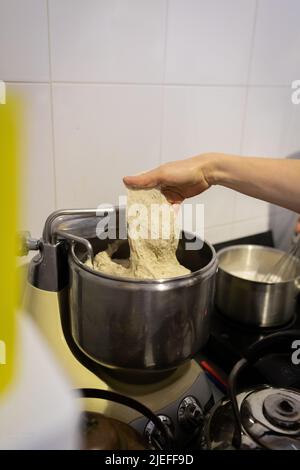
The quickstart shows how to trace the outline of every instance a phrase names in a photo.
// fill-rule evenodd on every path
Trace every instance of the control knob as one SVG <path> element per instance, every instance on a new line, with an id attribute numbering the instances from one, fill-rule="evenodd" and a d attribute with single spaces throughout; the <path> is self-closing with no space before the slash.
<path id="1" fill-rule="evenodd" d="M 186 396 L 181 402 L 178 409 L 178 421 L 181 426 L 186 430 L 192 431 L 202 426 L 203 422 L 204 416 L 201 406 L 196 398 L 192 396 Z"/>
<path id="2" fill-rule="evenodd" d="M 157 445 L 162 448 L 164 448 L 165 444 L 166 444 L 164 436 L 163 437 L 161 433 L 153 423 L 152 421 L 149 421 L 146 426 L 144 432 L 144 434 L 149 444 L 153 446 L 157 447 Z M 168 416 L 164 415 L 158 415 L 158 418 L 161 420 L 165 427 L 169 428 L 171 434 L 173 434 L 174 430 L 174 426 L 171 419 Z"/>

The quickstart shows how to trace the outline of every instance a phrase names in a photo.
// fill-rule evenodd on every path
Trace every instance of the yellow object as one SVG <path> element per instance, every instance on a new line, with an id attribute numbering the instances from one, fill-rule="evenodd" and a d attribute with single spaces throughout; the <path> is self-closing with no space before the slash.
<path id="1" fill-rule="evenodd" d="M 18 294 L 17 290 L 16 249 L 17 213 L 17 205 L 18 197 L 17 190 L 18 186 L 17 175 L 17 130 L 18 108 L 16 101 L 11 98 L 4 104 L 0 104 L 0 240 L 1 252 L 0 275 L 0 398 L 7 385 L 13 380 L 14 364 L 15 320 L 16 309 Z"/>

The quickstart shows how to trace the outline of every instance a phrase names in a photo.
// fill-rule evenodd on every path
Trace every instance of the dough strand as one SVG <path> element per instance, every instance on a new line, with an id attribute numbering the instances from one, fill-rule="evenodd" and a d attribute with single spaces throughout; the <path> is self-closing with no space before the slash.
<path id="1" fill-rule="evenodd" d="M 130 259 L 112 259 L 113 254 L 117 251 L 120 245 L 120 241 L 116 241 L 110 244 L 106 250 L 97 254 L 94 259 L 94 269 L 109 275 L 140 279 L 159 279 L 176 277 L 186 275 L 192 272 L 179 263 L 176 256 L 176 252 L 178 245 L 178 229 L 174 207 L 166 199 L 158 188 L 138 190 L 128 189 L 127 216 L 128 238 L 130 249 Z M 91 262 L 87 260 L 86 264 L 92 267 Z"/>

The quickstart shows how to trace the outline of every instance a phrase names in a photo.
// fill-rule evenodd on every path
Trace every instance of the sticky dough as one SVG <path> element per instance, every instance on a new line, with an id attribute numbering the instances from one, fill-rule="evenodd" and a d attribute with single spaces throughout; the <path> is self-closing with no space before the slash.
<path id="1" fill-rule="evenodd" d="M 116 241 L 110 244 L 106 250 L 97 254 L 94 260 L 94 269 L 114 276 L 118 276 L 141 279 L 159 279 L 176 277 L 188 274 L 191 272 L 181 265 L 176 258 L 176 252 L 178 245 L 178 230 L 174 208 L 166 199 L 159 189 L 150 189 L 148 190 L 128 190 L 127 207 L 127 217 L 128 239 L 130 250 L 130 258 L 124 260 L 112 259 L 112 255 L 117 251 L 120 245 L 121 241 Z M 86 262 L 91 268 L 91 261 Z"/>

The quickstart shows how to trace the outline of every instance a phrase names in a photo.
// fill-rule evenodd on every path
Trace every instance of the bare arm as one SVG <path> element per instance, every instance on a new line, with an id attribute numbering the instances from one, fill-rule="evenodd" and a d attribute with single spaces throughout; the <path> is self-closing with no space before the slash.
<path id="1" fill-rule="evenodd" d="M 124 182 L 127 186 L 136 187 L 152 187 L 159 186 L 170 202 L 176 203 L 181 202 L 186 198 L 194 196 L 204 191 L 213 185 L 222 185 L 247 195 L 273 203 L 300 213 L 300 160 L 243 157 L 216 153 L 197 156 L 186 160 L 168 163 L 141 175 L 125 177 Z"/>
<path id="2" fill-rule="evenodd" d="M 300 161 L 298 160 L 243 157 L 230 156 L 224 158 L 221 157 L 218 164 L 213 172 L 214 184 L 219 184 L 253 197 L 267 201 L 292 210 L 296 212 L 300 212 Z"/>

